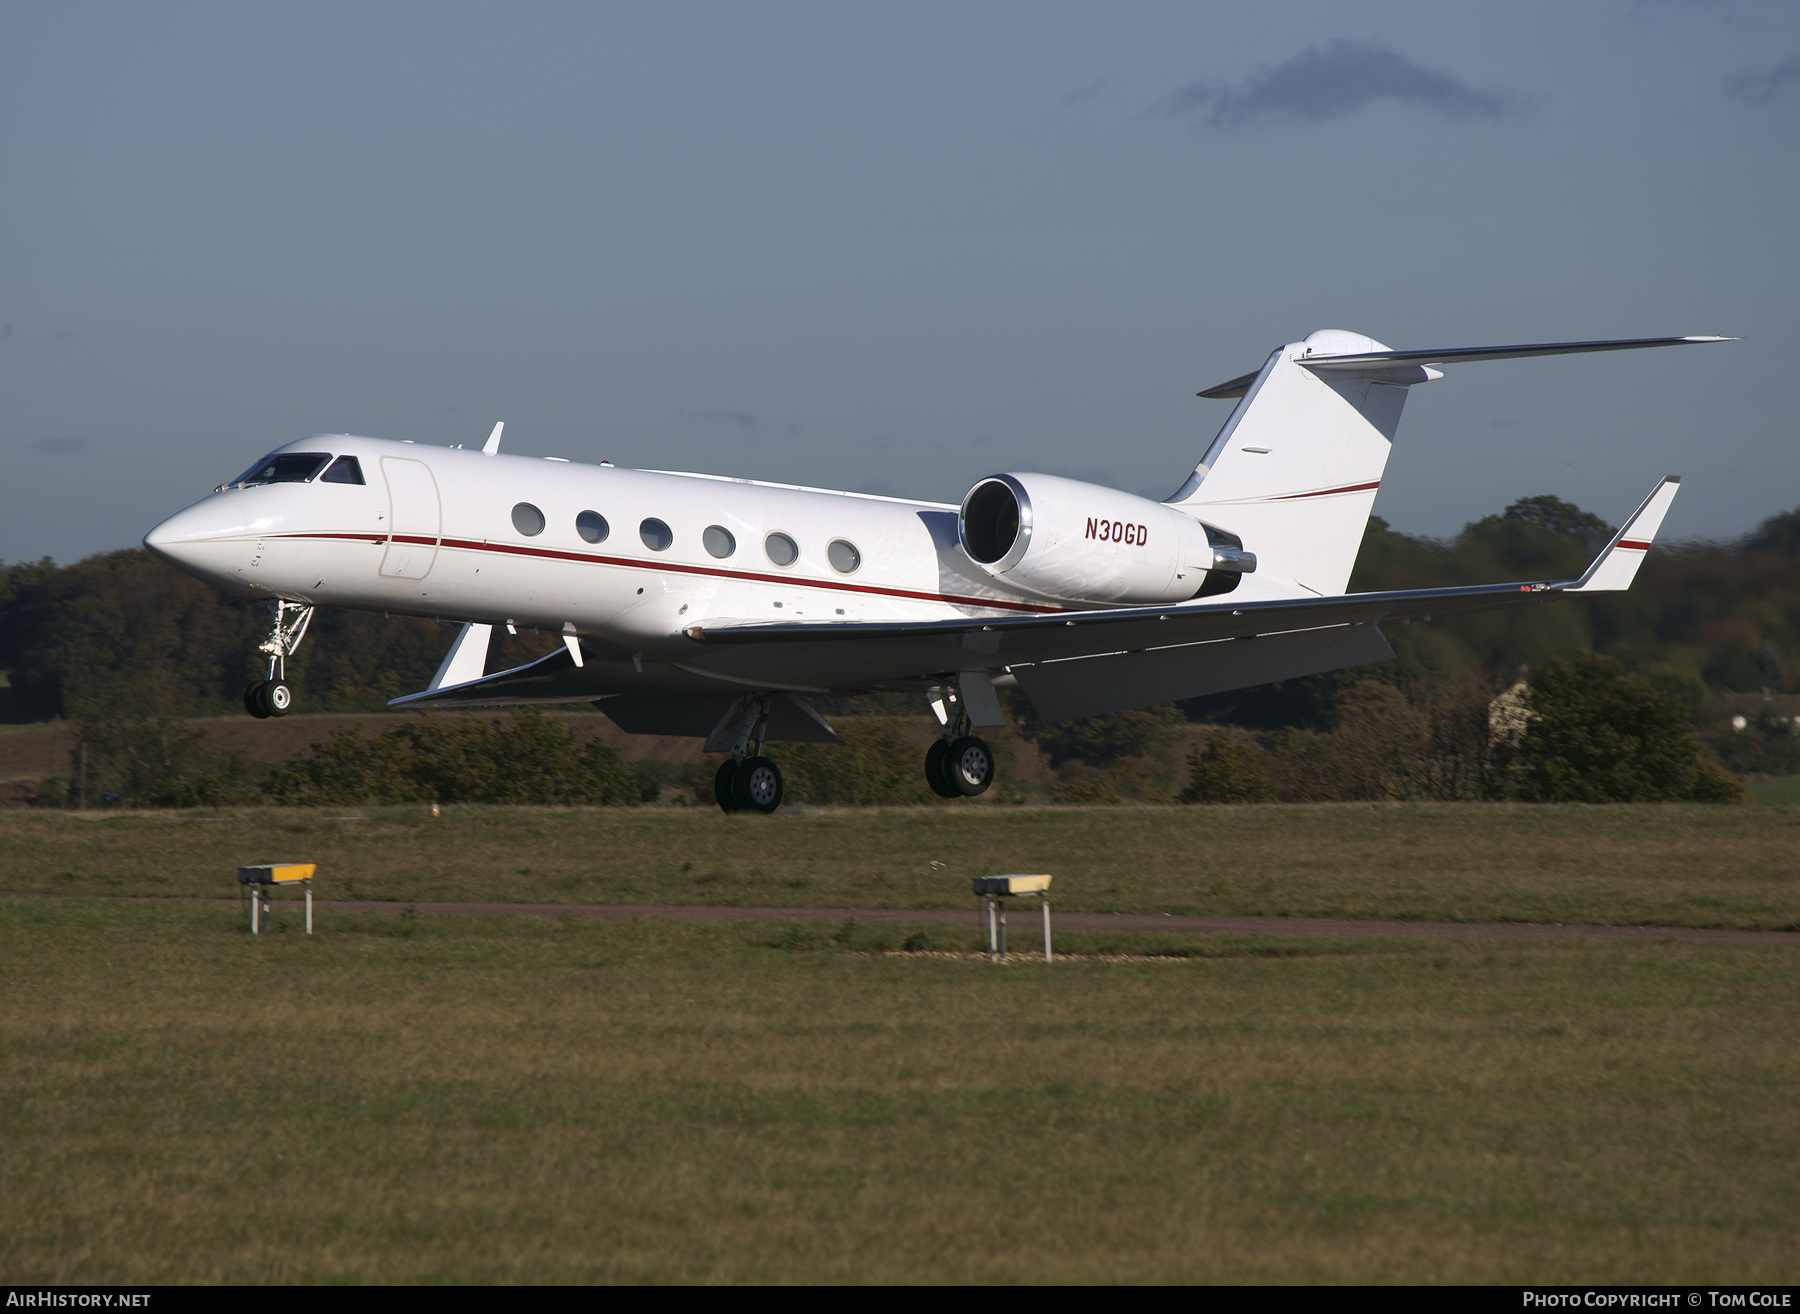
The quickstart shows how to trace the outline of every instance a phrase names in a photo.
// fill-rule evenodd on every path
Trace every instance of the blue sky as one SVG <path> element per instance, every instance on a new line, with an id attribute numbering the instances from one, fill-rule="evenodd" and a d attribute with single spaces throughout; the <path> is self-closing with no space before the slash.
<path id="1" fill-rule="evenodd" d="M 1743 0 L 1517 4 L 592 4 L 100 5 L 62 2 L 0 8 L 0 559 L 77 557 L 125 545 L 274 445 L 326 430 L 445 444 L 479 440 L 504 418 L 509 450 L 949 499 L 994 470 L 1048 470 L 1160 497 L 1179 485 L 1230 407 L 1194 397 L 1317 327 L 1351 328 L 1402 348 L 1692 332 L 1743 335 L 1745 342 L 1671 351 L 1463 366 L 1413 394 L 1376 511 L 1402 529 L 1441 535 L 1520 496 L 1552 491 L 1617 522 L 1663 473 L 1686 476 L 1666 533 L 1724 538 L 1800 503 L 1792 370 L 1782 335 L 1796 307 L 1800 121 L 1800 6 Z"/>

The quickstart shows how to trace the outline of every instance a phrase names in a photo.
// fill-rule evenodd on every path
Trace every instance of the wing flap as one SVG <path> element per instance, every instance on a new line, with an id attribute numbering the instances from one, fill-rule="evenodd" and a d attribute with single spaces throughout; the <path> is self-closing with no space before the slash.
<path id="1" fill-rule="evenodd" d="M 1049 721 L 1076 719 L 1148 704 L 1174 701 L 1390 659 L 1395 655 L 1380 631 L 1373 623 L 1361 622 L 1245 639 L 1221 640 L 1139 652 L 1042 663 L 1014 670 L 1020 686 L 1040 714 Z"/>
<path id="2" fill-rule="evenodd" d="M 1484 609 L 1531 600 L 1563 583 L 1536 582 L 1249 603 L 1238 606 L 1201 605 L 981 621 L 773 624 L 722 628 L 692 627 L 686 632 L 706 651 L 687 662 L 688 670 L 714 670 L 742 681 L 795 669 L 846 671 L 843 681 L 821 679 L 821 683 L 872 683 L 982 667 L 989 670 L 1026 664 L 1152 651 L 1195 644 Z"/>

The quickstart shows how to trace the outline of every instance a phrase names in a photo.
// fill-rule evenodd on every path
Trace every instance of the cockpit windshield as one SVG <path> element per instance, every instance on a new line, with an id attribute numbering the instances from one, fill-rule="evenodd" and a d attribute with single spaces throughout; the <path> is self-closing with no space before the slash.
<path id="1" fill-rule="evenodd" d="M 259 484 L 309 482 L 331 461 L 331 453 L 281 453 L 267 457 L 253 466 L 236 480 L 223 487 L 238 487 Z"/>

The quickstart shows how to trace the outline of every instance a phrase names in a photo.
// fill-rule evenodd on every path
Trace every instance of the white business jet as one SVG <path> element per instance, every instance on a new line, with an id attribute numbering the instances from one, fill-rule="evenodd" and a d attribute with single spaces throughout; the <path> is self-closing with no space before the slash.
<path id="1" fill-rule="evenodd" d="M 994 756 L 975 730 L 1005 724 L 995 685 L 1017 686 L 1045 718 L 1055 722 L 1391 659 L 1380 624 L 1628 587 L 1675 495 L 1678 478 L 1662 481 L 1579 579 L 1346 595 L 1345 591 L 1410 386 L 1442 377 L 1439 364 L 1726 341 L 1689 337 L 1400 351 L 1348 331 L 1324 330 L 1274 351 L 1260 369 L 1200 394 L 1238 403 L 1187 480 L 1163 503 L 1052 475 L 1001 472 L 976 482 L 958 506 L 713 476 L 500 454 L 501 425 L 478 452 L 335 434 L 287 444 L 151 531 L 143 542 L 157 556 L 227 591 L 272 602 L 268 678 L 245 691 L 251 715 L 283 716 L 294 702 L 284 669 L 319 605 L 447 619 L 464 623 L 427 690 L 392 701 L 400 709 L 592 701 L 626 732 L 704 737 L 707 751 L 729 753 L 715 787 L 722 808 L 773 811 L 783 799 L 781 770 L 763 754 L 768 741 L 839 742 L 807 696 L 907 689 L 925 696 L 943 728 L 923 763 L 930 786 L 943 797 L 980 795 L 993 782 Z M 493 625 L 557 633 L 565 646 L 537 662 L 490 674 L 484 669 Z"/>

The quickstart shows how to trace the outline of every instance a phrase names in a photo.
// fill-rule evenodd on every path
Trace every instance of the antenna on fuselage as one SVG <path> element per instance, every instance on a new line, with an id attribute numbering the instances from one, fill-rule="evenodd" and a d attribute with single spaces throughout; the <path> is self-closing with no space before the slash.
<path id="1" fill-rule="evenodd" d="M 497 422 L 492 432 L 486 441 L 482 449 L 485 454 L 497 454 L 501 440 L 505 422 Z"/>

